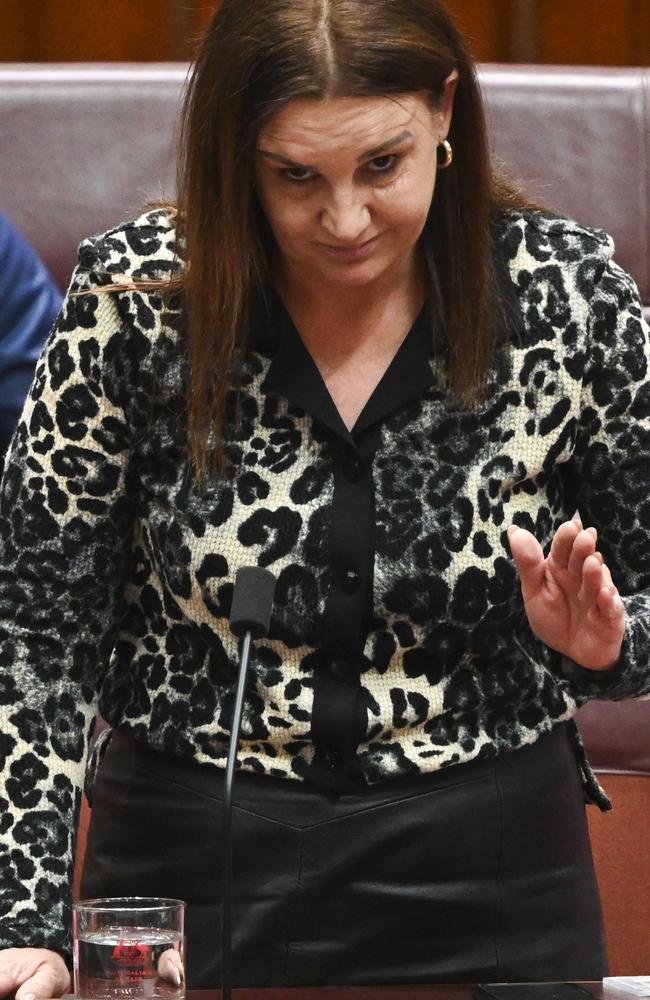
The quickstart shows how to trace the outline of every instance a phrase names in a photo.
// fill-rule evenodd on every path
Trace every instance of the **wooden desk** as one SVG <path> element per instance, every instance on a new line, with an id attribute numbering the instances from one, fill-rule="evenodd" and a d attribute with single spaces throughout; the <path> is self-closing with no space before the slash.
<path id="1" fill-rule="evenodd" d="M 349 987 L 309 987 L 250 989 L 233 989 L 233 1000 L 472 1000 L 474 985 L 456 984 L 458 985 Z M 631 995 L 609 989 L 605 990 L 600 981 L 580 984 L 601 1000 L 630 1000 Z M 187 1000 L 220 1000 L 220 990 L 190 990 L 187 994 Z"/>

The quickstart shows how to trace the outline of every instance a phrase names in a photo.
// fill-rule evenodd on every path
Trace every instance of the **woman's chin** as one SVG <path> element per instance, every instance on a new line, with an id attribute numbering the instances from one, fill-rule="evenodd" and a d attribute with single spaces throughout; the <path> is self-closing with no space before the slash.
<path id="1" fill-rule="evenodd" d="M 332 284 L 351 288 L 371 284 L 382 276 L 390 266 L 385 260 L 369 258 L 355 261 L 331 260 L 321 262 L 318 269 L 324 280 Z"/>

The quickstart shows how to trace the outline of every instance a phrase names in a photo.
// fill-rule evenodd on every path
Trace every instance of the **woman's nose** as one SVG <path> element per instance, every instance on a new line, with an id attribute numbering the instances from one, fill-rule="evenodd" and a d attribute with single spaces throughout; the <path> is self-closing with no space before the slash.
<path id="1" fill-rule="evenodd" d="M 360 241 L 368 227 L 370 220 L 370 212 L 365 200 L 359 193 L 351 192 L 335 194 L 329 203 L 322 209 L 321 218 L 321 223 L 331 237 L 342 244 L 353 244 Z"/>

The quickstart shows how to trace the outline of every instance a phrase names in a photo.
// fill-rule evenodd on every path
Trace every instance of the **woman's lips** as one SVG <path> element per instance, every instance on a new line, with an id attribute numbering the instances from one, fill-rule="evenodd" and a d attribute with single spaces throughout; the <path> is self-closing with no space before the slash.
<path id="1" fill-rule="evenodd" d="M 328 253 L 337 259 L 345 261 L 355 261 L 364 259 L 372 253 L 380 236 L 376 236 L 368 240 L 353 246 L 341 247 L 320 243 L 320 247 Z"/>

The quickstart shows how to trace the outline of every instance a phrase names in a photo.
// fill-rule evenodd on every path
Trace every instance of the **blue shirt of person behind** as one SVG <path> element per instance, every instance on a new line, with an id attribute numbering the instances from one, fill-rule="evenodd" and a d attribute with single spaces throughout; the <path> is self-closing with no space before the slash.
<path id="1" fill-rule="evenodd" d="M 35 365 L 61 305 L 62 295 L 37 254 L 4 215 L 0 212 L 0 460 L 3 458 L 16 425 L 33 378 Z"/>

